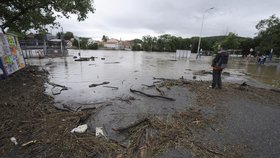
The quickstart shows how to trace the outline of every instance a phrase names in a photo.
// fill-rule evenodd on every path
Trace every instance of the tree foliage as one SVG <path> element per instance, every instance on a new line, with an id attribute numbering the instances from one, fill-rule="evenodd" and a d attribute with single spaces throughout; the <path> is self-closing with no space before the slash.
<path id="1" fill-rule="evenodd" d="M 267 19 L 261 20 L 256 26 L 257 29 L 259 30 L 258 35 L 255 39 L 258 45 L 257 50 L 262 52 L 263 53 L 268 54 L 272 48 L 273 48 L 276 55 L 280 56 L 280 19 L 274 15 L 272 15 Z"/>
<path id="2" fill-rule="evenodd" d="M 240 44 L 240 42 L 238 38 L 237 34 L 230 32 L 223 42 L 221 44 L 224 49 L 238 49 Z"/>
<path id="3" fill-rule="evenodd" d="M 8 28 L 13 31 L 18 32 L 25 32 L 31 29 L 38 30 L 46 30 L 46 26 L 49 25 L 54 26 L 59 24 L 55 20 L 60 17 L 65 16 L 63 17 L 69 18 L 71 14 L 76 14 L 79 21 L 82 21 L 86 19 L 88 13 L 93 13 L 95 9 L 94 9 L 92 0 L 33 0 L 1 0 L 0 7 L 0 19 L 2 23 L 0 26 L 3 31 Z"/>
<path id="4" fill-rule="evenodd" d="M 103 34 L 102 39 L 103 42 L 108 42 L 106 41 L 110 38 L 109 37 L 104 35 Z"/>

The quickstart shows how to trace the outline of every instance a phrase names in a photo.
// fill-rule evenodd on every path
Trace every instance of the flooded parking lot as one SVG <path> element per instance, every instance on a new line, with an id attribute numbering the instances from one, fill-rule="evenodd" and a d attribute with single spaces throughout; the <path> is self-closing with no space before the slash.
<path id="1" fill-rule="evenodd" d="M 175 53 L 143 52 L 117 51 L 104 51 L 100 50 L 94 51 L 81 51 L 82 57 L 98 57 L 93 61 L 86 61 L 80 62 L 74 61 L 73 56 L 78 56 L 78 50 L 70 50 L 70 56 L 65 58 L 43 59 L 30 59 L 28 62 L 32 65 L 39 65 L 49 71 L 50 75 L 50 81 L 54 83 L 60 84 L 70 88 L 69 90 L 63 92 L 55 97 L 57 103 L 78 104 L 86 104 L 103 101 L 117 97 L 121 95 L 128 94 L 130 88 L 138 89 L 143 87 L 143 84 L 150 85 L 154 82 L 153 77 L 159 77 L 177 79 L 183 76 L 184 78 L 192 80 L 195 75 L 197 80 L 211 80 L 211 74 L 194 75 L 195 72 L 203 70 L 207 71 L 211 71 L 211 63 L 212 57 L 202 57 L 201 60 L 195 60 L 195 54 L 192 54 L 191 59 L 181 58 L 175 58 Z M 234 82 L 241 83 L 249 80 L 254 79 L 256 85 L 263 83 L 277 87 L 280 87 L 279 83 L 280 73 L 280 66 L 275 64 L 273 65 L 258 65 L 253 62 L 249 62 L 241 59 L 232 57 L 228 67 L 224 72 L 229 72 L 230 75 L 223 75 L 223 82 Z M 89 88 L 89 85 L 93 83 L 101 83 L 105 81 L 110 82 L 108 86 L 118 87 L 118 90 L 114 90 L 101 86 Z M 105 60 L 101 60 L 101 58 L 105 58 Z M 49 90 L 48 94 L 52 94 Z"/>

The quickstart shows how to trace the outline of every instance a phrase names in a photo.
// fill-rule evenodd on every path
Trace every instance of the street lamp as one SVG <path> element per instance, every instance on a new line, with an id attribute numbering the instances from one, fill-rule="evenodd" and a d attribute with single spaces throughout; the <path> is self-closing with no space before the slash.
<path id="1" fill-rule="evenodd" d="M 79 53 L 78 51 L 78 56 L 81 57 L 80 46 L 80 37 L 76 36 L 73 38 L 77 39 L 78 43 Z"/>
<path id="2" fill-rule="evenodd" d="M 214 9 L 214 7 L 212 7 L 204 11 L 203 16 L 201 27 L 200 33 L 198 46 L 196 59 L 199 59 L 197 58 L 201 55 L 199 53 L 200 49 L 201 39 L 202 33 L 204 22 L 205 14 L 209 11 Z"/>

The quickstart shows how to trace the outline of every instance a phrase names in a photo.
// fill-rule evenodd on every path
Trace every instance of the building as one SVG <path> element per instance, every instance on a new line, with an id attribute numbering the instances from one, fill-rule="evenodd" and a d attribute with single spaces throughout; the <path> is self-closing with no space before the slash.
<path id="1" fill-rule="evenodd" d="M 104 48 L 111 49 L 120 49 L 120 41 L 116 39 L 110 38 L 112 39 L 107 40 L 107 42 L 104 42 Z"/>

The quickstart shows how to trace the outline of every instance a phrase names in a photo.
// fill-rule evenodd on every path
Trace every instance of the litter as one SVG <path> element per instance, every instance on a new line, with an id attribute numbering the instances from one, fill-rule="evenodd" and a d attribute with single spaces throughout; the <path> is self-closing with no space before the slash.
<path id="1" fill-rule="evenodd" d="M 11 137 L 10 140 L 16 145 L 18 145 L 18 143 L 15 137 Z"/>
<path id="2" fill-rule="evenodd" d="M 84 133 L 87 129 L 88 128 L 87 124 L 83 124 L 85 125 L 80 125 L 77 127 L 71 130 L 71 133 Z"/>
<path id="3" fill-rule="evenodd" d="M 96 127 L 96 137 L 102 136 L 106 136 L 105 135 L 103 131 L 103 127 Z"/>
<path id="4" fill-rule="evenodd" d="M 37 142 L 37 140 L 34 140 L 30 141 L 21 145 L 22 147 L 27 146 L 33 144 Z"/>

